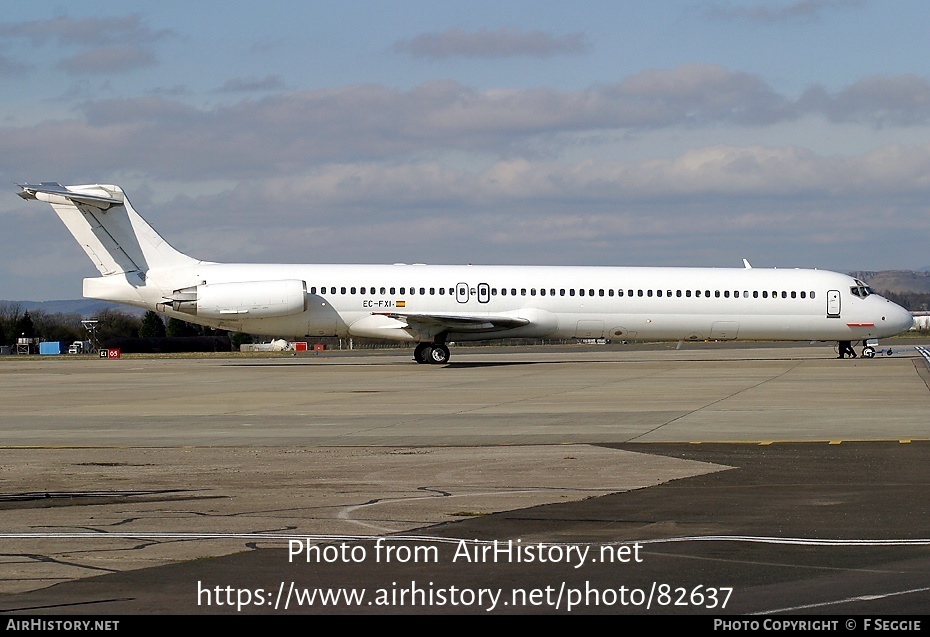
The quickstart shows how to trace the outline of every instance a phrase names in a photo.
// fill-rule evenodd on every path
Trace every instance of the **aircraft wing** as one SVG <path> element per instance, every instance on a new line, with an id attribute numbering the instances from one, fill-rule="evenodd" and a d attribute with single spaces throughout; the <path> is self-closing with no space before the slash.
<path id="1" fill-rule="evenodd" d="M 411 327 L 418 325 L 431 326 L 437 326 L 456 331 L 491 331 L 521 327 L 530 323 L 528 319 L 510 316 L 496 315 L 479 315 L 457 314 L 427 313 L 388 311 L 390 312 L 373 312 L 374 315 L 386 316 L 395 319 L 404 321 Z"/>

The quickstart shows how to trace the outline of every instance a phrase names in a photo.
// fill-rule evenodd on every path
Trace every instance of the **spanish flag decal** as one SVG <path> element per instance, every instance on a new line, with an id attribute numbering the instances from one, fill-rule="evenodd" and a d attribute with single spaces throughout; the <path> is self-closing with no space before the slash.
<path id="1" fill-rule="evenodd" d="M 397 301 L 396 303 L 396 307 L 405 307 L 405 301 Z"/>

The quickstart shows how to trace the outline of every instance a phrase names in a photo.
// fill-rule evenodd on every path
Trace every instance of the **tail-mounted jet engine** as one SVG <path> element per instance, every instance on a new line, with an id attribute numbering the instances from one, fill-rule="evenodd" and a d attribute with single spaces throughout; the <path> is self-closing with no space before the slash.
<path id="1" fill-rule="evenodd" d="M 264 281 L 223 283 L 192 286 L 174 291 L 170 297 L 166 297 L 165 305 L 176 311 L 208 318 L 228 318 L 236 316 L 244 318 L 270 318 L 287 316 L 301 313 L 307 310 L 307 291 L 306 282 L 301 280 Z"/>

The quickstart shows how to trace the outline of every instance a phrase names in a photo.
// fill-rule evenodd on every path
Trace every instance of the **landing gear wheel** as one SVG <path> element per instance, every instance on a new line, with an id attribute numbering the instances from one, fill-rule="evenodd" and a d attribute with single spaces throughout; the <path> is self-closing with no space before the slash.
<path id="1" fill-rule="evenodd" d="M 867 358 L 874 358 L 876 352 L 874 348 L 870 346 L 868 346 L 862 349 L 862 357 Z"/>
<path id="2" fill-rule="evenodd" d="M 432 347 L 429 343 L 419 343 L 414 350 L 414 359 L 419 364 L 425 364 L 430 362 L 429 353 Z"/>
<path id="3" fill-rule="evenodd" d="M 444 364 L 448 362 L 450 357 L 450 352 L 447 346 L 443 344 L 433 344 L 429 349 L 426 355 L 428 358 L 430 363 L 435 364 Z"/>

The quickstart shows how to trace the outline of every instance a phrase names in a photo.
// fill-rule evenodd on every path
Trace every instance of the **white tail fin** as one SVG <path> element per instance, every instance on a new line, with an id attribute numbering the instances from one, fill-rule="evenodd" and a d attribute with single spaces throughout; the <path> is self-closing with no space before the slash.
<path id="1" fill-rule="evenodd" d="M 40 184 L 20 184 L 22 198 L 44 201 L 51 205 L 102 275 L 138 273 L 142 275 L 152 268 L 178 267 L 196 264 L 198 260 L 183 254 L 171 246 L 135 211 L 121 189 L 113 185 L 95 185 L 63 186 L 58 183 L 44 182 Z"/>

